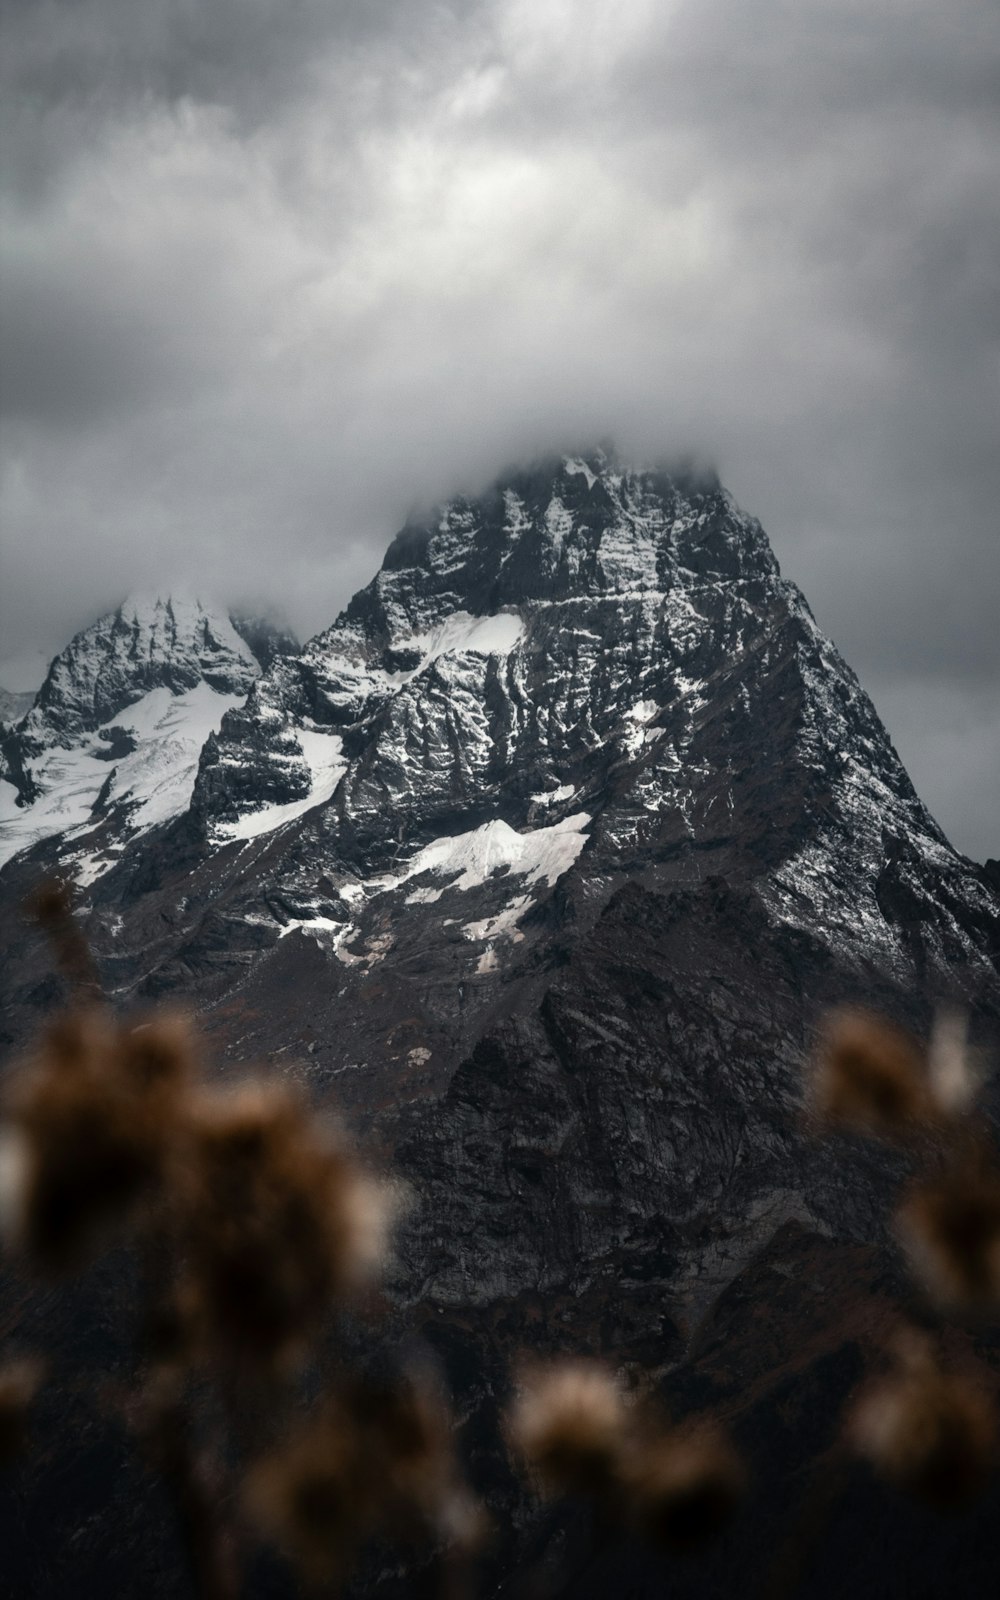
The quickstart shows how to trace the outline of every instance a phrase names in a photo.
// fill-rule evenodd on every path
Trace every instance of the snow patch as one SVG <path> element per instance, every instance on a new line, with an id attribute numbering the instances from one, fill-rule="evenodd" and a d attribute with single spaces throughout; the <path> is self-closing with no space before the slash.
<path id="1" fill-rule="evenodd" d="M 573 530 L 573 517 L 558 496 L 553 496 L 545 512 L 544 525 L 549 535 L 554 552 L 558 555 L 562 549 L 565 539 Z"/>
<path id="2" fill-rule="evenodd" d="M 531 902 L 531 895 L 524 895 L 519 897 L 497 915 L 464 924 L 462 930 L 465 937 L 474 941 L 487 940 L 492 941 L 503 935 L 514 936 L 517 921 Z"/>
<path id="3" fill-rule="evenodd" d="M 310 789 L 308 795 L 297 801 L 266 806 L 242 816 L 234 823 L 217 823 L 213 834 L 218 842 L 253 839 L 277 829 L 331 798 L 348 765 L 342 754 L 343 739 L 340 735 L 314 729 L 298 728 L 296 735 L 310 772 Z"/>
<path id="4" fill-rule="evenodd" d="M 300 931 L 314 938 L 317 943 L 324 946 L 331 942 L 336 953 L 339 945 L 353 929 L 353 925 L 335 921 L 322 915 L 316 915 L 311 917 L 292 919 L 280 929 L 279 940 L 296 931 Z"/>
<path id="5" fill-rule="evenodd" d="M 696 703 L 688 709 L 692 710 L 708 702 L 704 693 L 705 684 L 704 680 L 688 678 L 678 669 L 675 674 L 676 685 L 678 693 L 682 698 L 691 699 Z"/>
<path id="6" fill-rule="evenodd" d="M 443 888 L 418 888 L 406 896 L 404 903 L 408 905 L 415 904 L 430 904 L 439 900 L 444 892 Z"/>
<path id="7" fill-rule="evenodd" d="M 392 685 L 403 685 L 423 673 L 429 665 L 442 656 L 474 652 L 486 656 L 506 656 L 515 648 L 523 635 L 523 623 L 519 615 L 512 611 L 477 617 L 463 611 L 457 611 L 446 618 L 436 627 L 426 633 L 394 640 L 394 649 L 421 649 L 422 659 L 414 669 L 384 674 Z"/>
<path id="8" fill-rule="evenodd" d="M 109 720 L 105 728 L 132 732 L 137 748 L 116 761 L 101 757 L 110 745 L 95 734 L 69 748 L 53 746 L 32 767 L 32 774 L 42 792 L 32 805 L 20 809 L 13 803 L 14 789 L 5 783 L 0 794 L 0 863 L 52 834 L 76 834 L 95 826 L 94 803 L 110 778 L 101 808 L 128 806 L 128 833 L 144 832 L 184 812 L 189 806 L 201 750 L 210 734 L 217 731 L 226 711 L 243 703 L 243 696 L 221 694 L 203 682 L 177 696 L 165 687 L 154 689 Z M 115 859 L 97 854 L 79 859 L 79 872 L 84 882 L 93 882 Z"/>
<path id="9" fill-rule="evenodd" d="M 646 745 L 655 742 L 663 737 L 665 730 L 661 728 L 653 728 L 649 725 L 659 713 L 660 707 L 656 701 L 647 699 L 637 702 L 625 712 L 625 721 L 633 725 L 623 728 L 622 741 L 624 748 L 629 755 L 634 755 Z"/>
<path id="10" fill-rule="evenodd" d="M 465 834 L 438 839 L 418 852 L 399 876 L 375 881 L 372 887 L 389 888 L 427 872 L 454 878 L 449 887 L 465 891 L 484 883 L 498 869 L 507 868 L 512 875 L 525 877 L 528 883 L 542 882 L 552 885 L 574 863 L 586 842 L 585 828 L 591 821 L 589 814 L 580 811 L 546 828 L 520 834 L 502 820 L 491 821 Z"/>
<path id="11" fill-rule="evenodd" d="M 640 700 L 627 710 L 626 716 L 637 723 L 646 724 L 657 714 L 659 707 L 655 700 Z"/>
<path id="12" fill-rule="evenodd" d="M 439 839 L 417 852 L 401 873 L 372 878 L 366 886 L 350 885 L 351 900 L 369 899 L 393 890 L 426 872 L 452 880 L 439 886 L 419 886 L 405 897 L 404 905 L 431 904 L 439 900 L 447 888 L 465 892 L 486 882 L 496 870 L 504 868 L 524 886 L 543 883 L 551 885 L 573 865 L 587 841 L 585 829 L 593 819 L 581 811 L 548 827 L 521 834 L 499 819 L 464 834 Z M 291 920 L 280 929 L 280 938 L 298 928 L 329 947 L 345 965 L 370 964 L 382 958 L 391 943 L 391 936 L 381 936 L 370 942 L 363 956 L 345 947 L 358 931 L 357 922 L 337 922 L 319 915 Z M 517 920 L 530 903 L 531 895 L 523 893 L 496 915 L 463 926 L 465 937 L 476 940 L 507 936 L 518 942 L 522 936 L 514 929 Z"/>
<path id="13" fill-rule="evenodd" d="M 588 489 L 592 488 L 597 478 L 586 462 L 578 458 L 564 458 L 564 467 L 567 473 L 574 475 L 583 475 L 587 478 Z"/>
<path id="14" fill-rule="evenodd" d="M 530 801 L 535 805 L 546 807 L 559 803 L 571 797 L 575 791 L 575 786 L 567 784 L 550 791 L 544 791 L 530 796 Z"/>

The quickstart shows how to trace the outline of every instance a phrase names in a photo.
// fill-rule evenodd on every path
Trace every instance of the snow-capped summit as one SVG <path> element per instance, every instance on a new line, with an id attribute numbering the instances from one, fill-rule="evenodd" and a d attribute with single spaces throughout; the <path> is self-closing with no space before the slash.
<path id="1" fill-rule="evenodd" d="M 602 450 L 508 473 L 479 499 L 457 498 L 396 535 L 376 576 L 299 656 L 276 660 L 204 747 L 192 812 L 212 846 L 273 836 L 287 866 L 270 857 L 298 926 L 313 926 L 349 962 L 361 928 L 435 840 L 452 838 L 457 860 L 474 847 L 474 831 L 502 824 L 520 837 L 574 820 L 576 872 L 609 888 L 640 870 L 685 883 L 715 871 L 755 879 L 775 914 L 792 924 L 815 925 L 860 963 L 876 950 L 888 965 L 906 965 L 906 936 L 887 908 L 897 891 L 921 901 L 925 876 L 943 871 L 986 915 L 980 877 L 956 856 L 915 794 L 870 701 L 833 645 L 820 632 L 800 591 L 782 577 L 764 531 L 711 476 L 632 468 Z M 510 957 L 516 932 L 544 885 L 521 878 L 514 850 L 487 907 L 460 917 L 483 970 Z M 927 904 L 926 931 L 939 949 L 962 946 L 977 963 L 984 952 L 941 906 Z M 309 891 L 318 859 L 338 890 Z"/>
<path id="2" fill-rule="evenodd" d="M 130 595 L 120 606 L 77 634 L 53 662 L 21 730 L 24 739 L 42 747 L 54 741 L 66 745 L 83 732 L 99 727 L 151 689 L 164 687 L 178 694 L 204 681 L 219 693 L 245 694 L 260 670 L 259 662 L 224 610 L 208 606 L 197 598 L 142 593 Z"/>
<path id="3" fill-rule="evenodd" d="M 73 841 L 87 835 L 114 811 L 128 837 L 186 810 L 200 749 L 227 710 L 242 702 L 258 674 L 275 631 L 256 619 L 233 620 L 224 609 L 178 594 L 136 593 L 76 635 L 53 662 L 29 709 L 6 735 L 0 797 L 0 861 L 55 832 Z"/>
<path id="4" fill-rule="evenodd" d="M 186 837 L 206 860 L 234 845 L 268 849 L 266 885 L 247 853 L 229 891 L 255 941 L 311 928 L 341 963 L 388 961 L 386 939 L 403 947 L 418 916 L 464 930 L 473 975 L 505 966 L 557 883 L 530 863 L 559 859 L 559 893 L 580 885 L 574 915 L 585 916 L 637 872 L 679 885 L 716 873 L 751 883 L 772 916 L 811 930 L 859 967 L 875 957 L 889 969 L 910 970 L 912 938 L 897 905 L 920 906 L 926 959 L 961 949 L 974 968 L 987 961 L 988 886 L 950 847 L 914 792 L 871 703 L 793 584 L 782 577 L 764 532 L 710 474 L 634 468 L 603 449 L 507 472 L 481 497 L 458 497 L 399 531 L 374 579 L 298 654 L 286 654 L 274 628 L 178 597 L 137 596 L 80 634 L 54 663 L 32 709 L 7 740 L 8 805 L 0 837 L 8 854 L 45 835 L 62 836 L 84 877 L 101 871 L 132 835 L 188 812 Z M 491 860 L 465 901 L 437 890 L 446 862 Z"/>
<path id="5" fill-rule="evenodd" d="M 689 588 L 720 583 L 740 589 L 745 598 L 779 577 L 776 563 L 758 521 L 743 514 L 713 477 L 631 469 L 603 448 L 579 457 L 556 458 L 506 475 L 480 499 L 458 498 L 402 529 L 388 549 L 381 570 L 334 624 L 311 641 L 297 660 L 278 660 L 205 753 L 195 803 L 231 837 L 241 819 L 270 805 L 274 825 L 331 796 L 328 751 L 323 749 L 323 795 L 312 758 L 298 736 L 329 738 L 372 717 L 378 707 L 391 724 L 463 663 L 451 710 L 462 720 L 462 757 L 475 763 L 478 745 L 493 788 L 508 780 L 492 737 L 482 738 L 482 702 L 489 661 L 522 660 L 543 639 L 556 651 L 576 636 L 583 611 L 594 611 L 602 637 L 620 614 L 651 617 L 659 606 L 671 656 L 682 659 L 698 618 L 686 599 Z M 388 782 L 391 790 L 424 792 L 434 773 L 403 757 L 405 763 Z M 537 773 L 525 776 L 527 792 L 560 786 L 540 748 Z M 253 748 L 252 771 L 247 768 L 244 743 Z M 402 792 L 399 800 L 407 809 L 414 794 Z M 242 825 L 262 832 L 263 819 Z M 391 728 L 380 747 L 391 749 Z"/>
<path id="6" fill-rule="evenodd" d="M 777 565 L 761 527 L 710 476 L 635 469 L 601 451 L 507 473 L 482 496 L 456 499 L 398 533 L 378 573 L 300 654 L 277 654 L 260 673 L 246 652 L 254 631 L 226 616 L 160 601 L 116 613 L 73 641 L 13 742 L 39 795 L 7 824 L 52 834 L 0 873 L 10 910 L 45 870 L 72 874 L 87 887 L 80 909 L 102 978 L 116 1006 L 167 997 L 196 1010 L 228 1065 L 262 1060 L 354 1118 L 417 1201 L 399 1221 L 388 1293 L 447 1366 L 472 1453 L 489 1463 L 499 1372 L 527 1350 L 578 1349 L 671 1384 L 694 1351 L 705 1362 L 682 1411 L 735 1403 L 720 1341 L 769 1296 L 801 1307 L 782 1377 L 765 1381 L 774 1330 L 760 1336 L 759 1432 L 781 1439 L 776 1419 L 807 1346 L 819 1415 L 832 1416 L 861 1371 L 856 1328 L 884 1329 L 896 1264 L 870 1251 L 883 1234 L 901 1171 L 874 1140 L 850 1153 L 803 1135 L 801 1061 L 826 1006 L 859 1000 L 926 1031 L 938 998 L 966 1005 L 976 1045 L 1000 1038 L 1000 911 L 996 875 L 957 855 L 918 799 L 868 696 Z M 0 929 L 1 1041 L 23 1044 L 51 1000 L 49 956 L 11 915 Z M 847 1320 L 834 1308 L 829 1345 L 816 1342 L 827 1285 L 852 1280 L 863 1257 L 877 1298 Z M 837 1277 L 802 1267 L 846 1246 Z M 140 1499 L 132 1540 L 148 1543 L 148 1506 Z"/>

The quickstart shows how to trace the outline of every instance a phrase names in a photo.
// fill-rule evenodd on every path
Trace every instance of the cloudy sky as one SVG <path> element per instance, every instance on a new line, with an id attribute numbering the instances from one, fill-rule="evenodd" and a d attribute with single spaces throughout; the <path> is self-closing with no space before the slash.
<path id="1" fill-rule="evenodd" d="M 641 459 L 696 452 L 766 524 L 781 562 L 868 686 L 922 793 L 958 846 L 977 856 L 1000 853 L 1000 714 L 997 601 L 1000 572 L 1000 283 L 1000 14 L 991 0 L 257 0 L 0 0 L 3 143 L 3 656 L 37 645 L 48 652 L 132 585 L 183 582 L 232 599 L 270 599 L 306 634 L 325 624 L 374 566 L 412 504 L 480 485 L 510 460 L 609 435 Z"/>

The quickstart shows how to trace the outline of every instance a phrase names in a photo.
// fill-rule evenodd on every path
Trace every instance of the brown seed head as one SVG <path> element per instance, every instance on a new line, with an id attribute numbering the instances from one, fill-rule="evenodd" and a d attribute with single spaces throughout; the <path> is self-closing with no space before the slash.
<path id="1" fill-rule="evenodd" d="M 141 1090 L 173 1096 L 180 1093 L 192 1084 L 197 1072 L 197 1047 L 190 1021 L 182 1013 L 166 1013 L 123 1030 L 119 1040 L 119 1056 L 122 1070 Z"/>
<path id="2" fill-rule="evenodd" d="M 331 1398 L 317 1415 L 299 1428 L 285 1446 L 257 1464 L 245 1481 L 245 1502 L 252 1518 L 274 1542 L 288 1554 L 309 1584 L 319 1585 L 344 1575 L 374 1524 L 376 1512 L 369 1475 L 365 1471 L 361 1445 L 348 1408 Z"/>
<path id="3" fill-rule="evenodd" d="M 990 1398 L 975 1385 L 960 1377 L 942 1373 L 928 1356 L 911 1353 L 896 1374 L 876 1385 L 859 1401 L 848 1421 L 848 1436 L 855 1448 L 887 1481 L 944 1512 L 965 1505 L 979 1492 L 991 1468 L 996 1446 L 996 1421 Z"/>
<path id="4" fill-rule="evenodd" d="M 68 1013 L 49 1028 L 38 1056 L 11 1095 L 11 1124 L 19 1146 L 20 1191 L 12 1203 L 17 1230 L 30 1257 L 45 1270 L 62 1270 L 78 1263 L 98 1245 L 104 1230 L 132 1219 L 138 1203 L 152 1194 L 162 1180 L 177 1110 L 177 1100 L 133 1077 L 125 1068 L 121 1035 L 105 1012 L 92 1006 Z"/>
<path id="5" fill-rule="evenodd" d="M 380 1192 L 344 1148 L 325 1137 L 300 1100 L 284 1089 L 249 1084 L 232 1093 L 200 1096 L 192 1107 L 188 1153 L 177 1182 L 189 1263 L 188 1298 L 206 1344 L 218 1353 L 240 1354 L 254 1362 L 281 1361 L 302 1352 L 334 1300 L 354 1291 L 372 1267 L 389 1220 Z"/>
<path id="6" fill-rule="evenodd" d="M 65 882 L 57 878 L 46 878 L 27 902 L 27 908 L 41 927 L 47 931 L 61 926 L 66 919 L 72 915 L 72 900 L 69 887 Z"/>
<path id="7" fill-rule="evenodd" d="M 43 1377 L 43 1364 L 30 1356 L 6 1362 L 0 1369 L 0 1468 L 4 1467 L 20 1453 L 26 1442 L 29 1410 Z"/>
<path id="8" fill-rule="evenodd" d="M 1000 1307 L 1000 1174 L 975 1162 L 958 1167 L 936 1181 L 913 1188 L 896 1215 L 896 1230 L 917 1276 L 923 1280 L 932 1296 L 943 1306 L 955 1311 L 986 1312 Z"/>
<path id="9" fill-rule="evenodd" d="M 970 1047 L 968 1036 L 968 1020 L 965 1012 L 943 1007 L 936 1014 L 928 1045 L 927 1064 L 930 1089 L 935 1102 L 946 1115 L 960 1116 L 967 1112 L 982 1084 L 983 1064 Z"/>
<path id="10" fill-rule="evenodd" d="M 535 1470 L 545 1491 L 551 1494 L 578 1493 L 603 1495 L 610 1490 L 616 1478 L 627 1439 L 628 1414 L 621 1390 L 611 1375 L 594 1362 L 567 1361 L 525 1374 L 521 1396 L 508 1417 L 508 1432 L 512 1447 Z"/>
<path id="11" fill-rule="evenodd" d="M 440 1402 L 428 1389 L 406 1378 L 392 1384 L 359 1379 L 339 1394 L 330 1395 L 316 1415 L 301 1426 L 283 1448 L 259 1464 L 247 1478 L 246 1504 L 273 1539 L 290 1554 L 310 1584 L 344 1576 L 365 1539 L 377 1529 L 392 1537 L 413 1536 L 441 1538 L 452 1547 L 470 1548 L 483 1529 L 478 1509 L 457 1474 L 450 1420 Z"/>
<path id="12" fill-rule="evenodd" d="M 26 908 L 48 937 L 61 971 L 80 995 L 87 994 L 96 999 L 100 992 L 99 981 L 88 944 L 74 918 L 72 894 L 68 885 L 55 877 L 46 880 L 30 899 Z"/>
<path id="13" fill-rule="evenodd" d="M 484 1530 L 481 1510 L 463 1485 L 455 1453 L 453 1424 L 441 1397 L 428 1384 L 407 1376 L 390 1384 L 361 1380 L 351 1389 L 351 1408 L 367 1471 L 381 1498 L 381 1516 L 391 1531 L 437 1536 L 453 1547 L 469 1549 L 479 1542 Z"/>
<path id="14" fill-rule="evenodd" d="M 860 1010 L 841 1010 L 828 1017 L 817 1058 L 812 1085 L 813 1111 L 822 1121 L 894 1138 L 905 1138 L 920 1124 L 933 1120 L 936 1110 L 929 1090 L 923 1054 L 914 1037 L 886 1020 Z"/>
<path id="15" fill-rule="evenodd" d="M 731 1445 L 714 1427 L 703 1425 L 691 1429 L 667 1431 L 640 1445 L 627 1464 L 624 1475 L 626 1502 L 642 1534 L 674 1550 L 694 1550 L 712 1541 L 732 1517 L 744 1490 L 744 1470 Z"/>
<path id="16" fill-rule="evenodd" d="M 110 1016 L 101 1006 L 81 1005 L 66 1010 L 56 1016 L 42 1033 L 36 1069 L 39 1076 L 46 1072 L 85 1073 L 91 1076 L 111 1072 L 116 1050 L 115 1032 Z"/>

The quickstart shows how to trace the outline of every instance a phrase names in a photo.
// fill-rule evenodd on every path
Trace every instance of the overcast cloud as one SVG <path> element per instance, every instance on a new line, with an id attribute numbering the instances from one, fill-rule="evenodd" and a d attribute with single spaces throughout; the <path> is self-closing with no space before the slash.
<path id="1" fill-rule="evenodd" d="M 1000 853 L 1000 649 L 997 628 L 1000 382 L 1000 16 L 988 0 L 467 0 L 2 0 L 3 208 L 3 656 L 37 643 L 49 651 L 134 584 L 185 582 L 227 599 L 276 601 L 304 634 L 322 627 L 373 569 L 411 504 L 480 485 L 510 460 L 609 435 L 642 459 L 689 451 L 713 461 L 736 497 L 766 523 L 779 558 L 871 691 L 921 792 L 959 847 L 977 856 Z"/>

